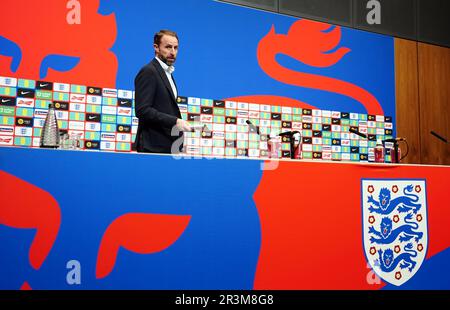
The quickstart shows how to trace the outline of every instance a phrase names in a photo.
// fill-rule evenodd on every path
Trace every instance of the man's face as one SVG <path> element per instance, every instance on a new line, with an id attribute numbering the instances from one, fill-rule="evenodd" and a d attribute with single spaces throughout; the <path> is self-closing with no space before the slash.
<path id="1" fill-rule="evenodd" d="M 163 35 L 162 37 L 159 45 L 155 44 L 154 45 L 155 52 L 159 59 L 165 63 L 170 66 L 174 64 L 175 63 L 178 51 L 178 41 L 176 37 L 168 35 Z"/>

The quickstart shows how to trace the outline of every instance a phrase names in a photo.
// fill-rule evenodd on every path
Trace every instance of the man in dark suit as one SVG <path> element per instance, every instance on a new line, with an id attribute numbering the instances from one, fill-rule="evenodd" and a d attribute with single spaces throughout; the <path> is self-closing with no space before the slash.
<path id="1" fill-rule="evenodd" d="M 178 93 L 172 74 L 174 70 L 173 64 L 175 63 L 178 51 L 178 37 L 175 32 L 167 30 L 162 30 L 154 35 L 154 42 L 155 58 L 140 70 L 135 79 L 135 111 L 139 121 L 135 143 L 137 152 L 164 153 L 179 153 L 179 149 L 180 143 L 175 141 L 182 138 L 179 132 L 191 130 L 190 124 L 182 119 L 176 100 Z"/>

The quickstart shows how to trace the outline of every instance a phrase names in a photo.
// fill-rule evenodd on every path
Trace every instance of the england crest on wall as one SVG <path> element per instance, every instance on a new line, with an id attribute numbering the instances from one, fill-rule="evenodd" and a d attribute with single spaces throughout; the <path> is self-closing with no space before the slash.
<path id="1" fill-rule="evenodd" d="M 376 274 L 383 280 L 393 285 L 400 286 L 413 277 L 420 267 L 426 256 L 428 242 L 427 221 L 426 186 L 425 180 L 391 179 L 387 180 L 363 179 L 361 185 L 363 228 L 363 241 L 366 258 Z"/>

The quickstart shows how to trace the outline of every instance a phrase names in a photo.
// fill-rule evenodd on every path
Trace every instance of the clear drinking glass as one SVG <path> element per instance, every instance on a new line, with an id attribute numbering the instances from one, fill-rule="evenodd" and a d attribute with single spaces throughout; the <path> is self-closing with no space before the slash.
<path id="1" fill-rule="evenodd" d="M 69 137 L 68 133 L 61 133 L 60 136 L 60 149 L 69 149 Z"/>

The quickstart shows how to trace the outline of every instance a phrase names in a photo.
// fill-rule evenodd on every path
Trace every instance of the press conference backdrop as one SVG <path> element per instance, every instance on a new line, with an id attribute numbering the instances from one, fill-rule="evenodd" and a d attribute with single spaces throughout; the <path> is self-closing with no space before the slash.
<path id="1" fill-rule="evenodd" d="M 289 131 L 297 131 L 301 133 L 301 157 L 307 159 L 341 160 L 348 161 L 374 161 L 374 148 L 378 140 L 392 139 L 393 126 L 391 117 L 387 116 L 289 107 L 207 99 L 178 96 L 177 101 L 183 119 L 198 127 L 205 126 L 205 130 L 185 134 L 184 146 L 188 154 L 236 157 L 268 158 L 267 136 Z M 50 103 L 55 107 L 59 130 L 79 138 L 78 144 L 81 149 L 127 152 L 132 151 L 132 141 L 135 141 L 139 121 L 135 114 L 134 91 L 45 81 L 38 81 L 0 76 L 0 115 L 0 145 L 13 146 L 40 147 L 41 136 Z M 291 158 L 291 146 L 289 138 L 285 136 L 280 143 L 279 157 Z M 390 153 L 386 142 L 386 162 L 391 161 Z"/>
<path id="2" fill-rule="evenodd" d="M 312 21 L 227 4 L 210 0 L 172 1 L 171 10 L 168 17 L 165 4 L 140 0 L 130 1 L 65 1 L 48 0 L 39 2 L 19 1 L 2 1 L 0 15 L 0 76 L 116 89 L 133 90 L 135 76 L 141 67 L 153 58 L 153 34 L 160 29 L 167 28 L 179 32 L 180 50 L 174 75 L 179 93 L 189 97 L 224 100 L 296 108 L 315 108 L 321 110 L 391 116 L 394 129 L 395 122 L 394 39 L 390 37 Z"/>
<path id="3" fill-rule="evenodd" d="M 445 82 L 448 78 L 450 54 L 448 49 L 399 41 L 389 37 L 329 24 L 315 24 L 306 20 L 211 0 L 172 1 L 171 20 L 163 14 L 148 14 L 165 10 L 162 4 L 136 0 L 125 3 L 108 1 L 61 1 L 47 0 L 38 2 L 22 1 L 2 1 L 0 15 L 0 76 L 83 85 L 93 85 L 103 88 L 134 89 L 133 80 L 139 68 L 153 57 L 152 34 L 160 28 L 172 28 L 180 33 L 181 47 L 175 74 L 180 93 L 192 97 L 211 99 L 231 99 L 251 103 L 369 114 L 381 114 L 392 116 L 393 128 L 400 126 L 399 136 L 407 137 L 410 143 L 410 153 L 406 161 L 412 163 L 448 163 L 449 153 L 447 145 L 430 134 L 431 129 L 448 139 L 448 114 L 445 108 L 449 102 Z M 349 83 L 362 94 L 373 96 L 383 111 L 374 113 L 367 106 L 367 100 L 356 100 L 353 94 L 339 92 L 343 87 L 326 88 L 332 78 L 334 83 Z M 271 1 L 261 1 L 266 10 Z M 394 90 L 394 66 L 397 89 Z M 342 10 L 336 9 L 336 14 L 344 14 Z M 332 22 L 339 24 L 336 15 Z M 316 83 L 310 84 L 313 76 Z M 434 34 L 444 27 L 438 27 Z"/>

